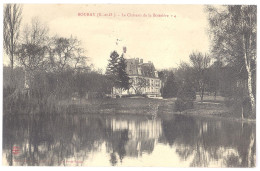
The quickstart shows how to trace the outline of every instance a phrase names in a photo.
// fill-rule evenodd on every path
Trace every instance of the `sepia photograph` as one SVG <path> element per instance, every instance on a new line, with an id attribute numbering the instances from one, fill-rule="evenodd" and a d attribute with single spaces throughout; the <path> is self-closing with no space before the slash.
<path id="1" fill-rule="evenodd" d="M 228 168 L 256 168 L 256 69 L 257 47 L 257 4 L 238 4 L 234 5 L 214 4 L 89 4 L 61 4 L 3 3 L 3 56 L 3 67 L 2 142 L 2 166 L 34 166 L 127 167 Z"/>

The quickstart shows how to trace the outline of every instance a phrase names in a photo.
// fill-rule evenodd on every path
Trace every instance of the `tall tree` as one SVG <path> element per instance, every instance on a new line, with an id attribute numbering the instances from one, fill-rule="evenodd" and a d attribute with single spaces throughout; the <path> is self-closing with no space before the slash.
<path id="1" fill-rule="evenodd" d="M 215 8 L 211 6 L 208 6 L 207 9 L 209 16 L 210 30 L 212 37 L 213 48 L 213 52 L 216 58 L 221 58 L 227 63 L 232 64 L 238 66 L 247 73 L 247 85 L 248 93 L 252 110 L 252 115 L 249 117 L 254 117 L 255 113 L 255 103 L 254 88 L 255 80 L 256 58 L 256 42 L 257 24 L 256 26 L 257 18 L 257 5 L 231 5 L 229 6 L 224 6 L 221 8 Z"/>
<path id="2" fill-rule="evenodd" d="M 177 97 L 178 99 L 182 99 L 184 101 L 188 101 L 195 100 L 196 98 L 196 81 L 195 77 L 194 70 L 188 63 L 181 63 L 176 73 L 175 72 L 176 79 L 178 83 L 178 90 Z"/>
<path id="3" fill-rule="evenodd" d="M 118 70 L 119 58 L 119 54 L 115 51 L 113 51 L 110 55 L 110 59 L 108 60 L 109 62 L 106 70 L 106 74 L 109 78 L 113 84 L 113 86 L 117 87 L 117 88 L 119 87 L 118 74 Z"/>
<path id="4" fill-rule="evenodd" d="M 222 75 L 222 62 L 220 61 L 215 61 L 210 67 L 208 71 L 209 81 L 208 85 L 209 87 L 209 91 L 214 93 L 214 98 L 216 101 L 217 92 L 221 91 L 220 90 L 220 82 L 222 78 L 223 80 L 221 73 Z"/>
<path id="5" fill-rule="evenodd" d="M 21 44 L 18 46 L 17 51 L 18 60 L 27 72 L 28 71 L 32 72 L 35 70 L 44 69 L 45 65 L 47 62 L 46 54 L 47 50 L 48 40 L 48 27 L 41 22 L 39 18 L 34 17 L 28 25 L 27 23 L 23 31 Z"/>
<path id="6" fill-rule="evenodd" d="M 13 77 L 13 70 L 12 72 L 14 65 L 14 57 L 16 50 L 17 47 L 20 30 L 20 28 L 22 17 L 22 9 L 21 5 L 13 4 L 6 4 L 4 8 L 4 26 L 3 30 L 4 32 L 3 36 L 4 40 L 4 48 L 7 55 L 9 56 L 11 68 L 11 80 Z"/>
<path id="7" fill-rule="evenodd" d="M 36 71 L 45 70 L 47 66 L 47 54 L 48 50 L 47 46 L 48 42 L 48 27 L 41 23 L 39 19 L 40 18 L 33 18 L 30 24 L 27 24 L 24 30 L 22 35 L 23 39 L 21 43 L 17 49 L 17 56 L 20 63 L 23 67 L 25 71 L 25 87 L 29 87 Z"/>
<path id="8" fill-rule="evenodd" d="M 81 43 L 78 39 L 71 36 L 70 38 L 60 37 L 55 37 L 51 39 L 51 42 L 49 46 L 49 63 L 51 67 L 50 68 L 52 71 L 61 72 L 65 70 L 65 69 L 72 68 L 77 71 L 84 69 L 86 66 L 86 62 L 87 58 L 84 54 L 84 49 L 80 47 Z"/>
<path id="9" fill-rule="evenodd" d="M 126 61 L 122 54 L 120 58 L 119 57 L 118 70 L 118 75 L 119 79 L 118 77 L 120 84 L 120 88 L 125 89 L 123 90 L 128 90 L 130 87 L 130 82 L 129 84 L 130 79 L 126 71 L 126 67 L 127 67 Z"/>
<path id="10" fill-rule="evenodd" d="M 31 20 L 31 22 L 26 24 L 23 30 L 22 39 L 23 39 L 22 42 L 24 44 L 28 44 L 45 45 L 45 46 L 48 45 L 49 41 L 48 42 L 49 36 L 48 38 L 49 29 L 47 25 L 41 21 L 39 17 L 33 17 Z"/>
<path id="11" fill-rule="evenodd" d="M 204 93 L 208 79 L 207 81 L 207 70 L 210 65 L 211 58 L 210 60 L 210 58 L 207 54 L 203 55 L 202 53 L 198 52 L 199 53 L 194 53 L 190 54 L 190 60 L 193 67 L 193 71 L 195 75 L 195 77 L 198 87 L 198 89 L 200 93 L 201 101 L 203 100 Z"/>

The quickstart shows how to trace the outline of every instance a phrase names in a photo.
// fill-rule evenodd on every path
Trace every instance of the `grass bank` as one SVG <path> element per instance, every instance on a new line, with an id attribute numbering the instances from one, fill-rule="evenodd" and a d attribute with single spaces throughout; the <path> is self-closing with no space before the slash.
<path id="1" fill-rule="evenodd" d="M 224 118 L 228 120 L 240 121 L 251 122 L 255 122 L 255 119 L 250 119 L 244 118 L 242 119 L 241 111 L 237 109 L 235 111 L 233 106 L 228 107 L 225 105 L 225 101 L 224 97 L 218 96 L 215 99 L 214 96 L 205 96 L 202 102 L 199 97 L 196 97 L 196 99 L 194 102 L 194 108 L 183 111 L 182 114 L 195 116 L 206 117 Z M 172 112 L 175 114 L 181 114 L 178 112 Z"/>
<path id="2" fill-rule="evenodd" d="M 161 115 L 168 115 L 177 114 L 197 116 L 206 117 L 217 117 L 226 118 L 232 120 L 241 120 L 241 114 L 232 112 L 231 108 L 225 106 L 223 97 L 218 97 L 215 99 L 212 97 L 207 97 L 201 102 L 198 97 L 194 102 L 194 108 L 186 110 L 180 113 L 175 111 L 174 106 L 176 98 L 168 99 L 161 99 L 139 98 L 131 98 L 109 99 L 102 99 L 84 100 L 64 101 L 59 103 L 66 109 L 66 113 L 71 114 L 123 114 L 146 115 L 150 115 L 154 116 Z M 252 120 L 244 119 L 246 121 L 256 121 Z"/>
<path id="3" fill-rule="evenodd" d="M 158 111 L 159 107 L 163 105 L 164 101 L 162 100 L 157 99 L 141 98 L 121 98 L 119 99 L 95 99 L 91 100 L 71 101 L 69 105 L 65 102 L 61 102 L 61 106 L 62 105 L 68 105 L 67 113 L 72 114 L 79 114 L 77 113 L 86 114 L 96 114 L 94 113 L 103 114 L 132 114 L 155 115 Z"/>

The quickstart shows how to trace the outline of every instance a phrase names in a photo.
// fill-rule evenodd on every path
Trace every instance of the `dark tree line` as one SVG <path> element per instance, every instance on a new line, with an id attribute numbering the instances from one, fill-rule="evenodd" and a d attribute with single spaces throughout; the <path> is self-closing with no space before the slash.
<path id="1" fill-rule="evenodd" d="M 70 99 L 75 96 L 80 99 L 89 97 L 88 94 L 94 94 L 99 97 L 104 97 L 104 94 L 111 92 L 112 83 L 108 78 L 99 71 L 93 69 L 88 63 L 88 58 L 79 40 L 75 37 L 71 35 L 70 37 L 62 37 L 57 35 L 53 36 L 49 34 L 49 30 L 48 26 L 42 23 L 40 19 L 36 17 L 32 19 L 30 23 L 26 24 L 24 28 L 20 28 L 22 16 L 22 7 L 14 4 L 8 4 L 4 6 L 4 47 L 6 54 L 10 59 L 10 67 L 4 67 L 4 110 L 12 113 L 19 106 L 24 110 L 40 110 L 48 109 L 48 105 L 54 105 L 60 100 Z M 119 58 L 119 63 L 124 63 L 124 58 Z M 119 77 L 124 78 L 126 77 L 121 71 Z M 24 102 L 23 105 L 16 105 L 20 102 Z M 124 83 L 119 83 L 125 87 Z M 120 65 L 121 67 L 125 67 L 124 65 Z M 122 68 L 118 68 L 118 70 L 122 70 Z"/>

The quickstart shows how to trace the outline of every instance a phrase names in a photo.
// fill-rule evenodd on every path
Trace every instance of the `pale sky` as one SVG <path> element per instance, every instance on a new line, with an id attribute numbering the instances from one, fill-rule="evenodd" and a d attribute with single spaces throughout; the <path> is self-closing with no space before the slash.
<path id="1" fill-rule="evenodd" d="M 181 61 L 188 62 L 189 54 L 193 51 L 199 51 L 204 53 L 209 51 L 209 40 L 207 32 L 208 23 L 206 14 L 202 5 L 74 5 L 35 5 L 23 4 L 23 25 L 30 22 L 33 17 L 39 17 L 49 28 L 51 35 L 56 35 L 67 37 L 71 35 L 75 36 L 82 41 L 82 46 L 86 51 L 86 56 L 90 57 L 89 64 L 93 63 L 95 67 L 105 70 L 110 53 L 115 49 L 121 48 L 126 45 L 128 57 L 143 58 L 145 62 L 152 61 L 157 69 L 170 68 L 176 68 Z M 138 14 L 143 16 L 145 14 L 163 14 L 171 16 L 167 18 L 157 17 L 122 17 L 121 14 Z M 78 16 L 78 13 L 111 13 L 116 14 L 116 17 L 102 16 L 100 17 Z M 116 48 L 116 39 L 122 40 Z M 4 56 L 4 64 L 10 63 Z"/>

